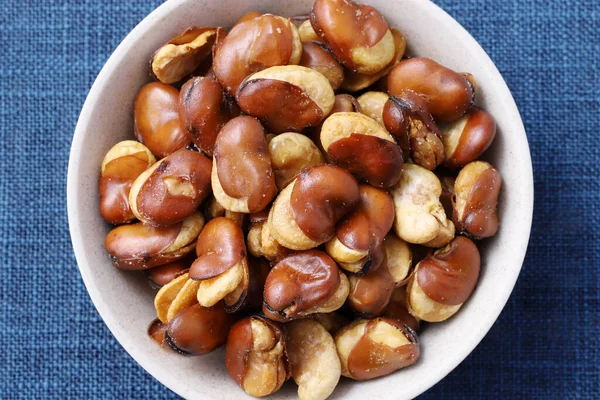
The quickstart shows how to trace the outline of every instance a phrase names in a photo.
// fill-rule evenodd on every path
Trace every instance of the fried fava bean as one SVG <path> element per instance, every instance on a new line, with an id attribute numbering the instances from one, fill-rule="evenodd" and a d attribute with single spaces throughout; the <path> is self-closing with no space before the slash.
<path id="1" fill-rule="evenodd" d="M 350 0 L 316 0 L 310 15 L 311 23 L 314 30 L 333 53 L 345 66 L 360 73 L 367 74 L 374 74 L 382 70 L 392 61 L 395 51 L 394 39 L 387 23 L 381 14 L 371 6 L 356 3 Z"/>
<path id="2" fill-rule="evenodd" d="M 414 331 L 418 333 L 420 326 L 420 320 L 411 314 L 408 309 L 408 304 L 406 286 L 402 286 L 395 289 L 387 306 L 383 311 L 382 316 L 388 318 L 394 319 L 405 324 Z"/>
<path id="3" fill-rule="evenodd" d="M 396 96 L 390 97 L 385 104 L 383 110 L 383 122 L 385 127 L 396 139 L 403 149 L 405 158 L 409 156 L 415 163 L 432 171 L 444 161 L 444 147 L 439 130 L 428 110 L 426 101 L 413 91 L 407 90 Z"/>
<path id="4" fill-rule="evenodd" d="M 129 202 L 134 215 L 141 221 L 147 224 L 157 226 L 168 226 L 182 221 L 194 212 L 202 202 L 211 192 L 210 179 L 212 164 L 210 160 L 201 154 L 191 150 L 180 149 L 156 163 L 136 178 L 129 193 Z"/>
<path id="5" fill-rule="evenodd" d="M 269 224 L 265 221 L 253 223 L 248 233 L 247 242 L 248 249 L 251 254 L 256 257 L 265 257 L 267 260 L 277 262 L 292 252 L 291 250 L 282 246 L 275 240 L 271 234 Z"/>
<path id="6" fill-rule="evenodd" d="M 207 354 L 226 343 L 228 333 L 233 321 L 233 317 L 223 309 L 222 304 L 217 304 L 211 307 L 204 307 L 199 304 L 195 304 L 177 313 L 168 323 L 165 340 L 172 349 L 182 354 L 195 356 Z"/>
<path id="7" fill-rule="evenodd" d="M 120 226 L 110 231 L 106 237 L 104 245 L 113 264 L 120 269 L 135 270 L 144 269 L 169 263 L 182 258 L 194 250 L 198 236 L 204 225 L 204 219 L 202 215 L 196 212 L 187 217 L 182 222 L 165 227 L 155 227 L 139 223 Z"/>
<path id="8" fill-rule="evenodd" d="M 440 200 L 442 192 L 440 181 L 434 173 L 418 165 L 406 163 L 404 167 L 400 179 L 396 185 L 389 190 L 394 200 L 396 217 L 394 223 L 394 230 L 398 237 L 410 243 L 424 245 L 430 247 L 440 247 L 445 245 L 454 237 L 455 229 L 454 224 L 447 217 Z"/>
<path id="9" fill-rule="evenodd" d="M 234 324 L 228 334 L 226 349 L 226 366 L 230 375 L 239 386 L 247 393 L 256 397 L 262 397 L 276 392 L 290 376 L 290 370 L 286 351 L 285 336 L 280 325 L 260 316 L 251 316 L 243 319 Z"/>
<path id="10" fill-rule="evenodd" d="M 363 184 L 359 186 L 359 201 L 353 210 L 349 213 L 337 224 L 334 237 L 326 243 L 327 253 L 344 269 L 354 274 L 361 275 L 367 273 L 370 268 L 376 269 L 383 260 L 382 246 L 385 238 L 392 227 L 394 216 L 394 204 L 391 196 L 384 190 Z"/>
<path id="11" fill-rule="evenodd" d="M 350 290 L 347 302 L 350 307 L 359 315 L 366 317 L 376 316 L 381 314 L 390 301 L 395 287 L 406 283 L 411 264 L 412 255 L 407 244 L 393 234 L 389 234 L 384 243 L 382 252 L 383 254 L 381 263 L 375 267 L 364 275 L 360 276 L 353 275 L 349 277 L 350 286 Z"/>
<path id="12" fill-rule="evenodd" d="M 198 303 L 197 294 L 201 282 L 190 279 L 188 272 L 184 272 L 165 285 L 157 292 L 154 300 L 154 304 L 158 319 L 164 323 L 168 323 L 180 312 Z"/>
<path id="13" fill-rule="evenodd" d="M 385 92 L 370 91 L 363 94 L 357 98 L 357 100 L 361 107 L 361 112 L 377 122 L 382 126 L 384 126 L 383 119 L 383 110 L 386 103 L 389 97 Z"/>
<path id="14" fill-rule="evenodd" d="M 208 27 L 190 27 L 180 35 L 168 42 L 157 50 L 152 59 L 151 64 L 152 72 L 159 81 L 166 84 L 172 84 L 180 81 L 193 72 L 209 57 L 216 37 L 216 28 Z"/>
<path id="15" fill-rule="evenodd" d="M 493 236 L 497 233 L 499 226 L 497 211 L 498 198 L 501 185 L 501 174 L 487 162 L 475 161 L 466 165 L 457 176 L 454 186 L 454 209 L 453 220 L 457 230 L 475 239 L 481 239 Z"/>
<path id="16" fill-rule="evenodd" d="M 405 52 L 407 43 L 401 32 L 393 28 L 390 30 L 394 39 L 395 51 L 392 61 L 383 69 L 375 74 L 363 74 L 347 68 L 344 71 L 344 80 L 342 83 L 341 88 L 346 91 L 353 92 L 364 89 L 370 86 L 386 76 L 390 72 L 392 68 L 400 62 Z"/>
<path id="17" fill-rule="evenodd" d="M 331 335 L 319 322 L 309 319 L 291 321 L 287 324 L 286 347 L 290 365 L 292 378 L 298 385 L 298 396 L 300 400 L 323 400 L 329 397 L 337 385 L 341 376 L 341 366 L 335 343 Z"/>
<path id="18" fill-rule="evenodd" d="M 302 22 L 298 28 L 299 35 L 302 42 L 320 41 L 319 37 L 314 30 L 312 26 L 311 21 L 308 19 L 303 22 Z"/>
<path id="19" fill-rule="evenodd" d="M 444 248 L 438 250 L 418 263 L 407 287 L 409 309 L 413 315 L 422 320 L 430 322 L 439 322 L 447 319 L 456 313 L 472 294 L 478 279 L 480 270 L 480 256 L 477 248 L 473 242 L 466 237 L 458 236 Z"/>
<path id="20" fill-rule="evenodd" d="M 445 164 L 448 168 L 455 169 L 460 168 L 470 162 L 474 161 L 484 153 L 494 140 L 496 132 L 496 123 L 492 116 L 483 109 L 476 107 L 472 107 L 472 109 L 459 119 L 453 123 L 444 125 L 441 129 L 446 159 Z"/>
<path id="21" fill-rule="evenodd" d="M 187 133 L 181 126 L 179 119 L 179 91 L 172 86 L 159 82 L 151 82 L 142 87 L 138 93 L 134 103 L 134 132 L 137 139 L 146 146 L 156 157 L 161 158 L 187 146 L 191 140 Z"/>
<path id="22" fill-rule="evenodd" d="M 224 299 L 225 307 L 236 308 L 243 302 L 250 283 L 244 235 L 240 227 L 230 219 L 219 217 L 208 222 L 198 238 L 196 250 L 198 257 L 191 266 L 189 275 L 193 280 L 200 281 L 197 293 L 198 302 L 203 306 L 209 307 Z"/>
<path id="23" fill-rule="evenodd" d="M 309 42 L 303 42 L 303 50 L 301 59 L 299 65 L 316 70 L 325 76 L 328 80 L 331 86 L 334 91 L 338 89 L 344 79 L 344 69 L 340 64 L 324 45 L 317 41 L 313 41 Z"/>
<path id="24" fill-rule="evenodd" d="M 100 206 L 100 212 L 103 218 L 108 222 L 117 225 L 133 221 L 135 216 L 130 207 L 128 197 L 131 186 L 138 176 L 156 162 L 155 158 L 147 147 L 140 143 L 135 141 L 128 140 L 120 142 L 111 148 L 105 156 L 102 163 L 99 184 Z"/>
<path id="25" fill-rule="evenodd" d="M 150 285 L 155 289 L 159 289 L 170 282 L 189 268 L 191 264 L 188 256 L 186 258 L 156 267 L 145 270 L 145 273 L 148 278 Z"/>
<path id="26" fill-rule="evenodd" d="M 302 46 L 297 29 L 288 19 L 270 14 L 266 14 L 244 21 L 234 26 L 229 33 L 220 43 L 218 38 L 213 53 L 213 68 L 216 78 L 229 95 L 235 95 L 239 85 L 248 75 L 272 66 L 294 64 L 298 64 L 302 51 Z"/>
<path id="27" fill-rule="evenodd" d="M 223 90 L 216 80 L 206 77 L 193 77 L 182 86 L 179 96 L 179 117 L 181 125 L 190 136 L 194 144 L 203 152 L 209 156 L 213 155 L 216 138 L 219 131 L 229 120 L 240 114 L 240 110 L 230 98 L 224 95 Z"/>
<path id="28" fill-rule="evenodd" d="M 262 125 L 254 118 L 247 116 L 240 116 L 231 120 L 222 128 L 217 137 L 212 168 L 212 183 L 213 193 L 218 202 L 227 210 L 245 213 L 260 211 L 266 207 L 276 195 L 277 191 L 267 143 Z"/>
<path id="29" fill-rule="evenodd" d="M 359 197 L 358 183 L 346 170 L 330 165 L 324 164 L 309 168 L 300 173 L 298 177 L 282 190 L 274 202 L 269 214 L 268 223 L 271 234 L 279 244 L 293 250 L 305 250 L 313 248 L 329 240 L 334 235 L 336 223 L 348 212 L 354 207 Z"/>
<path id="30" fill-rule="evenodd" d="M 320 135 L 321 144 L 328 157 L 329 161 L 347 170 L 359 181 L 368 183 L 374 186 L 387 188 L 395 184 L 400 177 L 403 162 L 401 149 L 396 143 L 393 137 L 378 123 L 365 115 L 349 112 L 341 112 L 330 115 L 323 124 Z"/>
<path id="31" fill-rule="evenodd" d="M 237 90 L 236 97 L 239 106 L 244 112 L 261 120 L 269 131 L 276 134 L 289 131 L 300 132 L 305 128 L 317 125 L 329 114 L 334 104 L 334 92 L 327 78 L 320 73 L 312 69 L 297 65 L 269 67 L 247 77 Z"/>
<path id="32" fill-rule="evenodd" d="M 266 316 L 273 320 L 283 322 L 304 317 L 311 314 L 329 312 L 339 309 L 344 303 L 348 294 L 348 280 L 344 274 L 340 272 L 335 262 L 325 253 L 318 250 L 308 250 L 287 256 L 271 269 L 265 283 L 263 311 Z"/>
<path id="33" fill-rule="evenodd" d="M 335 340 L 342 367 L 342 375 L 355 380 L 367 380 L 387 375 L 415 363 L 420 355 L 420 347 L 416 334 L 405 325 L 393 319 L 385 318 L 377 318 L 370 320 L 359 319 L 343 329 L 335 335 Z"/>
<path id="34" fill-rule="evenodd" d="M 475 96 L 475 86 L 471 76 L 464 74 L 460 74 L 427 58 L 413 58 L 402 61 L 391 70 L 388 76 L 388 91 L 391 96 L 396 96 L 408 89 L 424 96 L 427 102 L 429 111 L 438 122 L 450 122 L 459 118 L 472 106 Z"/>
<path id="35" fill-rule="evenodd" d="M 303 170 L 316 165 L 323 164 L 325 160 L 322 154 L 314 143 L 307 136 L 297 133 L 292 132 L 288 132 L 275 136 L 269 143 L 269 152 L 278 190 L 282 189 Z"/>

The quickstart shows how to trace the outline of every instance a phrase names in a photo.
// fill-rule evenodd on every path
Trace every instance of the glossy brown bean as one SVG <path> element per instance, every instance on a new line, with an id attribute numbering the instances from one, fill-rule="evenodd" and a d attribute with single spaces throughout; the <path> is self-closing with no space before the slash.
<path id="1" fill-rule="evenodd" d="M 167 227 L 155 227 L 139 223 L 119 226 L 108 233 L 105 239 L 104 245 L 113 264 L 118 268 L 132 270 L 144 269 L 169 263 L 184 257 L 192 251 L 196 245 L 196 241 L 204 225 L 204 217 L 199 213 L 194 213 L 181 222 Z"/>
<path id="2" fill-rule="evenodd" d="M 134 182 L 129 194 L 129 202 L 133 212 L 139 220 L 147 224 L 158 226 L 166 226 L 180 222 L 192 214 L 211 192 L 210 179 L 212 164 L 210 160 L 201 154 L 192 150 L 180 149 L 156 163 L 152 167 L 141 174 Z"/>
<path id="3" fill-rule="evenodd" d="M 388 91 L 391 96 L 396 96 L 408 89 L 424 96 L 427 102 L 429 110 L 437 122 L 446 122 L 453 121 L 461 117 L 473 104 L 475 96 L 475 88 L 471 80 L 466 77 L 427 58 L 413 58 L 402 61 L 391 70 L 388 76 Z"/>
<path id="4" fill-rule="evenodd" d="M 488 163 L 481 161 L 476 161 L 468 164 L 460 171 L 454 184 L 454 206 L 453 221 L 458 231 L 476 239 L 482 239 L 493 236 L 498 232 L 499 222 L 497 211 L 498 199 L 501 186 L 501 177 L 499 172 Z"/>
<path id="5" fill-rule="evenodd" d="M 301 56 L 302 47 L 296 27 L 287 19 L 269 14 L 266 14 L 244 21 L 234 26 L 224 39 L 220 42 L 218 37 L 213 54 L 213 70 L 218 81 L 229 94 L 235 95 L 239 85 L 248 75 L 269 67 L 278 65 L 297 64 Z"/>
<path id="6" fill-rule="evenodd" d="M 370 268 L 377 269 L 383 260 L 382 246 L 385 238 L 392 227 L 394 216 L 394 206 L 392 197 L 384 190 L 363 184 L 359 186 L 359 201 L 353 210 L 349 213 L 337 224 L 334 237 L 325 245 L 329 255 L 338 262 L 340 266 L 350 272 L 360 275 L 366 273 Z"/>
<path id="7" fill-rule="evenodd" d="M 378 318 L 370 320 L 358 320 L 338 332 L 335 338 L 336 344 L 342 367 L 342 375 L 357 380 L 366 380 L 384 376 L 413 364 L 417 361 L 420 355 L 420 346 L 416 335 L 410 328 L 394 319 L 382 318 Z"/>
<path id="8" fill-rule="evenodd" d="M 191 140 L 186 131 L 182 128 L 179 118 L 179 91 L 172 86 L 159 82 L 153 82 L 145 85 L 138 93 L 134 103 L 134 132 L 137 139 L 148 147 L 153 154 L 159 158 L 164 157 L 188 145 Z"/>
<path id="9" fill-rule="evenodd" d="M 444 125 L 441 129 L 445 152 L 445 164 L 448 168 L 455 169 L 460 168 L 480 157 L 489 147 L 495 138 L 496 130 L 496 123 L 492 116 L 484 110 L 474 106 L 470 111 L 458 120 L 452 123 Z"/>
<path id="10" fill-rule="evenodd" d="M 344 70 L 340 63 L 335 58 L 324 45 L 316 41 L 309 42 L 303 42 L 303 50 L 299 65 L 316 70 L 325 76 L 328 80 L 331 86 L 334 91 L 338 89 L 344 79 Z"/>
<path id="11" fill-rule="evenodd" d="M 387 23 L 381 14 L 371 6 L 356 3 L 350 0 L 316 0 L 310 15 L 312 25 L 314 30 L 333 53 L 346 67 L 364 74 L 374 74 L 380 71 L 393 60 L 395 49 L 394 40 Z"/>
<path id="12" fill-rule="evenodd" d="M 343 170 L 331 166 L 323 165 L 313 167 L 302 172 L 297 179 L 291 194 L 290 203 L 296 222 L 302 231 L 313 240 L 323 242 L 331 238 L 335 224 L 356 204 L 359 198 L 358 186 L 353 178 Z"/>
<path id="13" fill-rule="evenodd" d="M 433 322 L 442 321 L 454 315 L 471 295 L 478 280 L 480 269 L 480 256 L 477 248 L 473 242 L 466 237 L 458 236 L 444 248 L 438 250 L 418 263 L 407 288 L 409 307 L 414 316 L 426 321 Z"/>
<path id="14" fill-rule="evenodd" d="M 272 168 L 268 146 L 262 125 L 254 118 L 247 116 L 240 116 L 229 121 L 220 131 L 216 142 L 212 175 L 212 184 L 214 196 L 223 207 L 231 211 L 247 213 L 260 211 L 266 207 L 276 195 L 277 189 Z"/>
<path id="15" fill-rule="evenodd" d="M 292 132 L 299 132 L 308 127 L 314 126 L 321 122 L 330 112 L 334 103 L 334 92 L 327 78 L 320 73 L 312 69 L 297 65 L 271 67 L 251 75 L 246 78 L 239 87 L 236 94 L 236 99 L 241 109 L 246 113 L 260 119 L 268 130 L 273 133 Z"/>
<path id="16" fill-rule="evenodd" d="M 155 158 L 147 147 L 142 144 L 135 141 L 121 141 L 111 148 L 104 158 L 102 164 L 98 188 L 100 199 L 100 212 L 103 218 L 108 222 L 117 225 L 133 221 L 136 217 L 130 207 L 128 198 L 131 187 L 136 178 L 153 164 L 156 162 Z"/>
<path id="17" fill-rule="evenodd" d="M 288 321 L 319 312 L 328 312 L 336 310 L 342 306 L 348 294 L 348 280 L 339 270 L 336 264 L 326 253 L 316 250 L 310 250 L 293 254 L 284 258 L 270 271 L 265 283 L 263 311 L 268 318 L 278 321 Z"/>
<path id="18" fill-rule="evenodd" d="M 177 314 L 168 323 L 165 338 L 170 347 L 182 354 L 195 356 L 209 353 L 226 343 L 228 333 L 233 321 L 232 316 L 223 309 L 222 305 L 218 304 L 212 307 L 202 307 L 199 303 L 192 306 L 181 311 Z"/>
<path id="19" fill-rule="evenodd" d="M 398 95 L 390 97 L 384 105 L 382 118 L 384 126 L 396 139 L 401 146 L 405 157 L 410 157 L 415 163 L 432 171 L 444 161 L 444 147 L 439 130 L 428 110 L 426 101 L 413 91 L 405 90 Z"/>
<path id="20" fill-rule="evenodd" d="M 225 96 L 221 87 L 216 80 L 205 77 L 195 77 L 186 82 L 181 89 L 179 97 L 179 116 L 181 125 L 187 132 L 196 146 L 203 152 L 209 156 L 212 156 L 217 135 L 221 128 L 231 119 L 240 114 L 240 110 L 230 98 Z"/>
<path id="21" fill-rule="evenodd" d="M 395 184 L 401 175 L 403 161 L 402 152 L 392 136 L 380 125 L 374 120 L 364 115 L 356 113 L 341 112 L 330 115 L 323 124 L 320 135 L 321 144 L 326 152 L 330 162 L 343 168 L 348 171 L 359 181 L 368 183 L 374 186 L 387 188 Z"/>
<path id="22" fill-rule="evenodd" d="M 190 268 L 190 277 L 195 280 L 201 281 L 197 296 L 200 304 L 207 307 L 211 306 L 224 299 L 230 308 L 239 301 L 243 301 L 242 296 L 246 294 L 249 283 L 249 276 L 244 235 L 240 227 L 234 222 L 228 218 L 218 217 L 208 222 L 198 238 L 196 249 L 197 258 Z"/>

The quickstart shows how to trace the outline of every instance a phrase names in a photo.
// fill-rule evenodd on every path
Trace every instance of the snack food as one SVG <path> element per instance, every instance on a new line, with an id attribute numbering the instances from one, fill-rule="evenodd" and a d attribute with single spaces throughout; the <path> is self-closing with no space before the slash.
<path id="1" fill-rule="evenodd" d="M 155 293 L 156 318 L 148 327 L 148 338 L 168 350 L 187 355 L 203 355 L 225 345 L 225 365 L 233 380 L 248 394 L 258 397 L 272 395 L 290 378 L 297 382 L 299 399 L 325 399 L 333 393 L 342 375 L 358 381 L 387 375 L 418 362 L 422 344 L 415 333 L 427 323 L 437 323 L 452 317 L 474 293 L 482 261 L 475 241 L 495 235 L 500 225 L 497 209 L 501 197 L 501 173 L 481 158 L 497 134 L 493 116 L 475 105 L 476 79 L 468 73 L 458 73 L 427 58 L 403 58 L 407 43 L 401 32 L 372 7 L 347 0 L 316 0 L 308 15 L 289 18 L 251 10 L 230 27 L 191 27 L 153 53 L 150 66 L 154 80 L 140 89 L 133 108 L 135 140 L 119 142 L 107 154 L 101 166 L 99 186 L 101 216 L 112 225 L 104 245 L 116 268 L 144 271 Z"/>

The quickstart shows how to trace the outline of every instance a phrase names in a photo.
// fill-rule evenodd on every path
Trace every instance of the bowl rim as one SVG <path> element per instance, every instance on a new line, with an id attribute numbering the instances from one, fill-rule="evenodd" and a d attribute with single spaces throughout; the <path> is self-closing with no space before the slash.
<path id="1" fill-rule="evenodd" d="M 117 322 L 111 313 L 107 311 L 107 306 L 100 293 L 100 289 L 92 278 L 89 263 L 83 248 L 83 233 L 79 221 L 77 193 L 80 189 L 76 178 L 80 152 L 84 149 L 85 129 L 102 89 L 120 60 L 126 53 L 136 39 L 150 29 L 158 21 L 164 18 L 174 9 L 183 5 L 189 0 L 167 0 L 149 14 L 131 30 L 112 53 L 97 76 L 87 96 L 79 116 L 71 144 L 67 176 L 67 205 L 69 229 L 74 252 L 79 270 L 88 293 L 97 311 L 117 341 L 142 368 L 162 384 L 180 396 L 185 397 L 186 393 L 182 386 L 173 384 L 164 376 L 159 368 L 141 357 L 141 350 L 129 340 L 126 334 L 117 328 Z M 522 238 L 528 244 L 532 226 L 534 194 L 533 173 L 530 150 L 521 116 L 513 97 L 504 79 L 487 53 L 462 25 L 440 7 L 429 0 L 407 0 L 419 4 L 428 14 L 433 14 L 453 30 L 454 34 L 479 58 L 487 61 L 486 67 L 502 81 L 498 82 L 499 95 L 509 109 L 514 109 L 515 124 L 520 129 L 516 134 L 524 136 L 523 163 L 527 167 L 522 172 L 522 178 L 528 182 L 530 199 L 522 204 L 526 218 L 522 222 Z M 520 247 L 517 257 L 519 263 L 510 270 L 510 285 L 506 285 L 498 299 L 494 312 L 490 312 L 479 324 L 480 329 L 471 336 L 469 344 L 433 373 L 428 375 L 421 386 L 411 392 L 405 393 L 411 397 L 415 397 L 423 393 L 440 381 L 453 370 L 474 350 L 494 324 L 504 308 L 513 290 L 523 265 L 528 245 Z"/>

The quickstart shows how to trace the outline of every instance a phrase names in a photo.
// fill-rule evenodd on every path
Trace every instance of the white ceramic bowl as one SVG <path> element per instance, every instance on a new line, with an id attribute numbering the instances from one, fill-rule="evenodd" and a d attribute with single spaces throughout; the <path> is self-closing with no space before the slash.
<path id="1" fill-rule="evenodd" d="M 201 399 L 239 399 L 248 397 L 226 373 L 223 349 L 201 357 L 183 357 L 160 349 L 146 335 L 146 327 L 155 316 L 153 293 L 142 274 L 120 271 L 112 266 L 103 247 L 103 240 L 110 227 L 100 218 L 97 188 L 100 164 L 107 150 L 118 141 L 133 138 L 132 105 L 137 91 L 148 79 L 148 60 L 156 48 L 191 25 L 229 26 L 247 11 L 256 10 L 287 16 L 308 13 L 313 0 L 170 0 L 151 13 L 129 34 L 112 55 L 98 76 L 83 107 L 73 139 L 69 164 L 67 193 L 69 222 L 73 246 L 82 276 L 91 298 L 108 327 L 129 354 L 145 369 L 166 386 L 183 397 Z M 488 159 L 503 175 L 503 188 L 500 201 L 500 230 L 497 236 L 485 243 L 482 252 L 482 271 L 476 291 L 460 312 L 445 323 L 430 324 L 421 336 L 422 356 L 416 365 L 386 377 L 359 383 L 343 379 L 331 398 L 340 399 L 394 399 L 415 397 L 439 381 L 461 362 L 483 338 L 502 310 L 516 282 L 527 248 L 533 210 L 533 183 L 531 162 L 527 140 L 517 107 L 502 77 L 482 48 L 457 22 L 431 2 L 422 0 L 362 0 L 378 8 L 392 26 L 398 27 L 406 37 L 411 54 L 429 57 L 455 70 L 471 72 L 477 79 L 479 87 L 477 103 L 496 117 L 499 130 L 492 148 L 488 152 Z M 296 386 L 287 383 L 273 398 L 296 398 Z"/>

